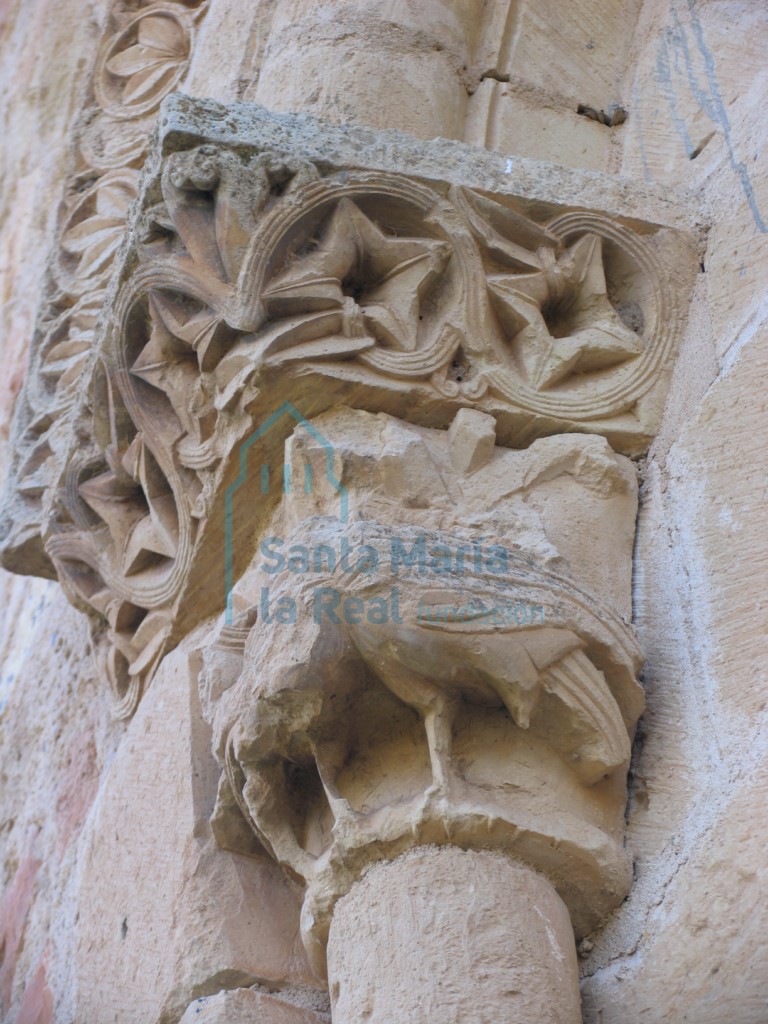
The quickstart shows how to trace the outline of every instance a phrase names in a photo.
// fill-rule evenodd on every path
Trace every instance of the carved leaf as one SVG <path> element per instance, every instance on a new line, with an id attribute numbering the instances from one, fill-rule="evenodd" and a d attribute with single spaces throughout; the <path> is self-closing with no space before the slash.
<path id="1" fill-rule="evenodd" d="M 94 188 L 95 196 L 88 201 L 96 208 L 92 214 L 73 224 L 64 231 L 60 245 L 65 253 L 80 257 L 75 276 L 82 279 L 93 278 L 106 269 L 114 256 L 122 240 L 128 206 L 136 194 L 133 182 L 124 174 L 117 179 L 106 176 Z M 83 204 L 74 211 L 73 217 L 82 216 Z"/>
<path id="2" fill-rule="evenodd" d="M 125 220 L 129 203 L 135 198 L 136 189 L 128 186 L 125 178 L 121 178 L 117 181 L 107 178 L 102 180 L 96 196 L 96 212 L 106 218 Z"/>
<path id="3" fill-rule="evenodd" d="M 184 57 L 186 50 L 186 41 L 184 33 L 179 23 L 172 18 L 151 15 L 141 20 L 138 34 L 139 42 L 145 46 L 170 57 Z"/>
<path id="4" fill-rule="evenodd" d="M 560 244 L 559 239 L 545 228 L 509 207 L 489 199 L 470 189 L 457 187 L 453 193 L 458 207 L 462 210 L 475 236 L 492 257 L 519 270 L 538 269 L 542 264 L 537 251 L 544 246 L 556 251 Z"/>
<path id="5" fill-rule="evenodd" d="M 160 93 L 170 82 L 172 76 L 178 67 L 187 57 L 187 41 L 182 27 L 173 18 L 157 15 L 150 15 L 141 20 L 138 31 L 138 42 L 110 58 L 106 64 L 107 70 L 116 77 L 128 79 L 123 92 L 123 102 L 127 104 L 137 103 L 156 93 Z"/>
<path id="6" fill-rule="evenodd" d="M 158 61 L 133 75 L 129 80 L 123 93 L 124 103 L 133 103 L 143 100 L 154 92 L 160 92 L 164 87 L 167 81 L 175 70 L 176 62 Z"/>
<path id="7" fill-rule="evenodd" d="M 150 48 L 140 45 L 134 45 L 111 58 L 106 65 L 109 71 L 119 77 L 129 77 L 159 64 L 165 64 L 168 59 L 167 55 L 157 53 Z"/>
<path id="8" fill-rule="evenodd" d="M 65 251 L 81 256 L 77 273 L 82 277 L 88 277 L 97 273 L 111 261 L 120 243 L 124 222 L 108 218 L 94 217 L 70 229 L 63 238 L 62 245 Z"/>
<path id="9" fill-rule="evenodd" d="M 186 343 L 197 354 L 200 368 L 204 371 L 209 369 L 208 363 L 218 361 L 211 349 L 215 334 L 220 323 L 220 318 L 206 308 L 191 316 L 187 310 L 167 296 L 158 293 L 154 295 L 152 301 L 153 309 L 170 335 Z"/>

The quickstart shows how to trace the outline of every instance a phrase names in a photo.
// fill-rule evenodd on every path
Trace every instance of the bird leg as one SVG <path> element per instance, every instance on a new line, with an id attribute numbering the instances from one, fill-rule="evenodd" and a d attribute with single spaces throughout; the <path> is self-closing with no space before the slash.
<path id="1" fill-rule="evenodd" d="M 342 796 L 338 788 L 337 781 L 338 776 L 344 764 L 348 752 L 346 744 L 341 741 L 323 744 L 322 756 L 317 749 L 313 750 L 319 777 L 335 821 L 334 829 L 337 833 L 359 817 L 346 798 Z"/>
<path id="2" fill-rule="evenodd" d="M 424 718 L 431 765 L 433 782 L 428 793 L 439 793 L 444 796 L 449 797 L 452 781 L 457 777 L 452 762 L 452 727 L 455 710 L 453 701 L 448 699 L 443 692 L 437 692 L 428 706 Z"/>

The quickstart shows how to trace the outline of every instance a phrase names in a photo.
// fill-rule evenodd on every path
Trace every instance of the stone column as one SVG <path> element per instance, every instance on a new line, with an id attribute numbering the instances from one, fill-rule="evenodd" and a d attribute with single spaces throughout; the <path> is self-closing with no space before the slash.
<path id="1" fill-rule="evenodd" d="M 329 123 L 367 125 L 377 129 L 398 128 L 421 138 L 462 138 L 470 94 L 476 83 L 472 63 L 475 44 L 487 20 L 483 0 L 282 0 L 244 5 L 236 0 L 212 0 L 197 41 L 186 88 L 191 94 L 229 101 L 243 97 L 276 112 L 304 112 Z M 232 35 L 241 43 L 233 52 Z"/>
<path id="2" fill-rule="evenodd" d="M 336 905 L 328 946 L 328 972 L 334 1024 L 423 1024 L 424 1020 L 450 1024 L 479 1024 L 492 1021 L 507 1024 L 581 1024 L 577 961 L 569 912 L 550 884 L 543 876 L 498 854 L 447 847 L 419 847 L 393 861 L 374 866 Z"/>
<path id="3" fill-rule="evenodd" d="M 567 1021 L 574 1005 L 573 939 L 557 899 L 566 907 L 576 937 L 587 935 L 625 898 L 633 878 L 623 819 L 631 739 L 643 703 L 637 675 L 641 659 L 630 625 L 632 549 L 637 506 L 636 456 L 655 433 L 675 344 L 676 300 L 692 277 L 691 247 L 674 214 L 652 194 L 628 195 L 625 185 L 589 176 L 532 182 L 530 166 L 442 139 L 433 141 L 182 97 L 167 99 L 113 288 L 114 307 L 73 420 L 82 426 L 55 469 L 61 516 L 47 521 L 44 548 L 72 600 L 93 613 L 97 648 L 124 715 L 134 709 L 162 657 L 221 603 L 231 631 L 206 652 L 201 699 L 223 770 L 213 828 L 220 844 L 247 855 L 267 851 L 302 889 L 301 936 L 321 976 L 331 939 L 331 984 L 344 981 L 367 942 L 354 925 L 377 877 L 408 895 L 406 854 L 434 848 L 417 894 L 459 878 L 442 861 L 494 861 L 500 875 L 484 874 L 480 906 L 503 906 L 523 878 L 534 909 L 505 915 L 500 935 L 493 916 L 476 928 L 504 955 L 530 936 L 523 974 L 511 959 L 490 983 L 463 935 L 388 901 L 379 923 L 391 932 L 402 915 L 419 940 L 403 1020 L 439 963 L 461 962 L 457 987 L 440 986 L 444 1014 L 465 1015 L 463 1000 L 492 1007 L 505 991 L 533 1000 L 553 991 L 552 1019 Z M 372 938 L 370 968 L 383 959 Z"/>
<path id="4" fill-rule="evenodd" d="M 421 138 L 461 138 L 468 98 L 467 85 L 473 38 L 481 26 L 483 5 L 477 0 L 369 0 L 358 2 L 283 0 L 275 13 L 254 100 L 276 111 L 303 111 L 334 123 L 365 124 L 380 128 L 398 128 Z"/>
<path id="5" fill-rule="evenodd" d="M 265 531 L 272 545 L 262 549 L 236 587 L 234 608 L 256 618 L 240 648 L 237 682 L 222 686 L 222 655 L 216 644 L 205 652 L 204 690 L 208 692 L 217 750 L 226 772 L 219 795 L 217 830 L 231 838 L 241 813 L 267 849 L 306 889 L 302 912 L 302 936 L 318 974 L 327 974 L 335 1024 L 505 1021 L 577 1024 L 580 1014 L 574 931 L 585 935 L 625 896 L 632 866 L 622 842 L 625 781 L 633 725 L 643 703 L 634 677 L 639 655 L 618 608 L 629 607 L 629 547 L 637 500 L 633 467 L 601 439 L 562 435 L 517 451 L 495 447 L 493 418 L 475 411 L 460 411 L 449 430 L 414 427 L 388 415 L 336 410 L 299 427 L 287 443 L 280 479 L 318 483 L 288 489 Z M 594 543 L 608 544 L 610 563 L 626 567 L 608 579 L 592 576 L 590 596 L 571 582 L 571 573 L 589 576 Z M 547 567 L 557 533 L 562 573 Z M 345 481 L 341 518 L 335 480 Z M 569 532 L 557 528 L 560 514 L 568 516 Z M 327 452 L 333 452 L 333 479 L 328 478 Z"/>

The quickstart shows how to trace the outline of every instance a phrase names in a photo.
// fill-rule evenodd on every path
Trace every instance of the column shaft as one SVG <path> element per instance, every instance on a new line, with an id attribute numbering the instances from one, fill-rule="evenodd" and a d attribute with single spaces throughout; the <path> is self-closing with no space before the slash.
<path id="1" fill-rule="evenodd" d="M 568 911 L 548 880 L 530 869 L 495 853 L 447 847 L 421 847 L 393 861 L 377 864 L 336 904 L 327 954 L 334 1024 L 482 1024 L 580 1024 L 581 1018 L 575 944 Z"/>

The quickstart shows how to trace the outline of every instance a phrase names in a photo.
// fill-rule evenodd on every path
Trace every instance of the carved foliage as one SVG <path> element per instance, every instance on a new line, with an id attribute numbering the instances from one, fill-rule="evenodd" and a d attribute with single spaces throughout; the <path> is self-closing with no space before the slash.
<path id="1" fill-rule="evenodd" d="M 102 49 L 94 80 L 94 93 L 99 104 L 106 113 L 121 119 L 133 118 L 149 112 L 158 106 L 162 98 L 178 84 L 191 50 L 190 24 L 186 9 L 179 4 L 167 3 L 149 5 L 111 36 Z"/>
<path id="2" fill-rule="evenodd" d="M 6 563 L 17 570 L 51 574 L 43 552 L 37 549 L 43 521 L 53 513 L 56 496 L 55 475 L 67 433 L 61 421 L 70 414 L 92 352 L 96 328 L 118 248 L 124 239 L 128 207 L 137 195 L 138 169 L 144 159 L 153 116 L 163 97 L 177 86 L 186 69 L 191 52 L 196 19 L 203 14 L 208 1 L 152 3 L 139 9 L 119 0 L 111 8 L 86 102 L 86 115 L 64 194 L 59 223 L 59 244 L 52 255 L 47 294 L 38 322 L 29 367 L 17 414 L 14 443 L 16 458 L 10 483 L 11 518 L 2 527 Z"/>
<path id="3" fill-rule="evenodd" d="M 134 246 L 125 253 L 122 284 L 81 417 L 92 415 L 95 448 L 76 444 L 60 484 L 43 491 L 49 502 L 46 549 L 75 600 L 105 616 L 109 623 L 111 672 L 122 712 L 129 713 L 171 634 L 179 599 L 196 563 L 239 442 L 281 400 L 301 389 L 315 413 L 339 400 L 445 426 L 457 409 L 469 404 L 498 417 L 501 441 L 511 443 L 520 432 L 603 428 L 621 420 L 625 437 L 643 429 L 632 412 L 669 357 L 675 319 L 671 296 L 655 250 L 639 234 L 599 213 L 550 209 L 533 217 L 523 201 L 457 186 L 432 186 L 398 173 L 336 171 L 282 151 L 204 144 L 167 155 L 136 216 Z M 63 234 L 67 281 L 98 276 L 106 269 L 132 185 L 131 175 L 113 173 L 78 199 Z M 130 87 L 135 97 L 171 81 L 177 20 L 147 7 L 148 27 L 128 26 L 107 50 L 131 54 L 126 60 L 106 59 L 105 71 L 132 68 L 141 56 L 153 70 Z M 81 360 L 84 350 L 68 333 L 90 310 L 85 306 L 59 316 L 55 357 Z M 28 470 L 33 478 L 51 446 L 45 427 Z"/>

